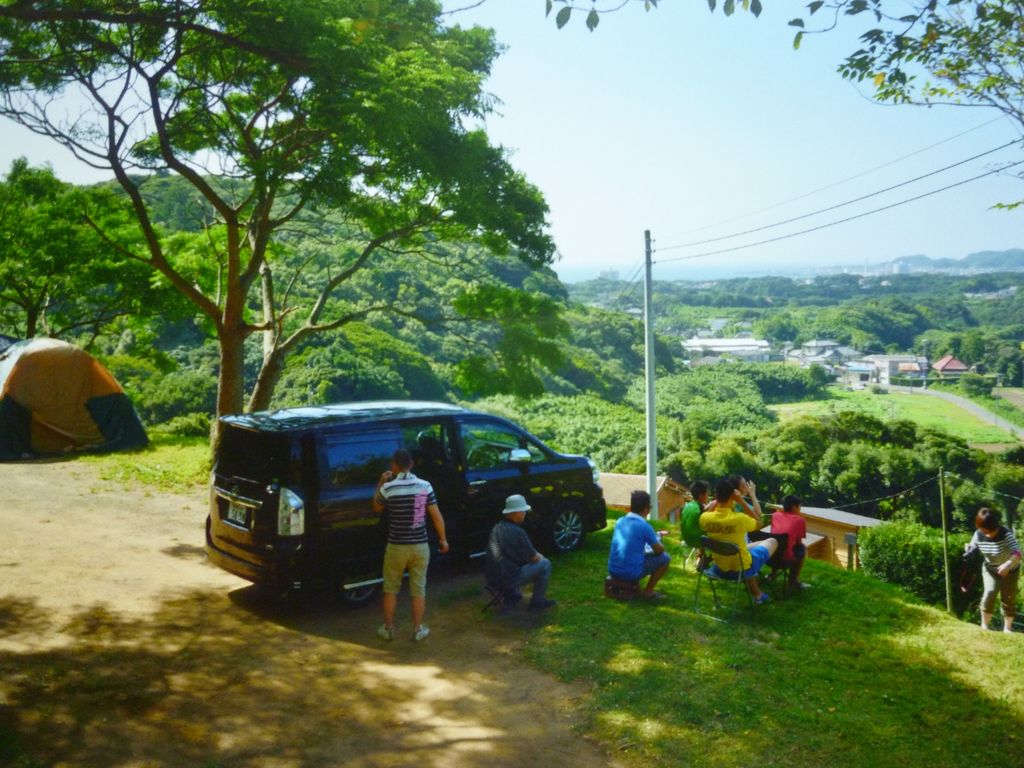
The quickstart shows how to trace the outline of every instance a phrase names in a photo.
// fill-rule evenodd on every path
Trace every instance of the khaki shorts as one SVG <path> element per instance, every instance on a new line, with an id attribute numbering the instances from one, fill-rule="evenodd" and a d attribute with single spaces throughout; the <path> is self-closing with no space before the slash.
<path id="1" fill-rule="evenodd" d="M 387 543 L 383 563 L 383 592 L 398 594 L 401 588 L 403 573 L 408 569 L 410 593 L 413 597 L 425 597 L 426 575 L 430 557 L 429 545 L 425 543 L 415 544 L 399 544 Z"/>

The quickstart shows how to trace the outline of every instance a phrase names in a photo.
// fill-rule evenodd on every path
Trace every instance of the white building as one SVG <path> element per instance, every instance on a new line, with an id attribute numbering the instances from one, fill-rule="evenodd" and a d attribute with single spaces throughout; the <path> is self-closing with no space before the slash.
<path id="1" fill-rule="evenodd" d="M 693 337 L 682 342 L 682 349 L 692 357 L 728 357 L 748 362 L 769 362 L 770 346 L 768 340 L 749 338 L 705 338 Z"/>
<path id="2" fill-rule="evenodd" d="M 876 370 L 876 381 L 883 385 L 889 385 L 893 378 L 923 378 L 927 369 L 927 358 L 910 355 L 869 355 L 863 359 L 873 364 Z"/>

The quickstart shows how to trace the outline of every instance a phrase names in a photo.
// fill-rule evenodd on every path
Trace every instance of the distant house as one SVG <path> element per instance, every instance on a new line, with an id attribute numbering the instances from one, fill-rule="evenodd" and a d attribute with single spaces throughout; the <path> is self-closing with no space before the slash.
<path id="1" fill-rule="evenodd" d="M 691 356 L 710 357 L 728 357 L 748 362 L 768 362 L 770 353 L 770 346 L 768 340 L 748 338 L 705 338 L 693 337 L 682 342 L 683 349 Z"/>
<path id="2" fill-rule="evenodd" d="M 890 385 L 893 378 L 923 378 L 927 367 L 927 359 L 912 355 L 869 355 L 863 359 L 876 367 L 876 381 L 883 385 Z"/>
<path id="3" fill-rule="evenodd" d="M 787 352 L 787 360 L 798 363 L 803 367 L 809 367 L 816 364 L 829 368 L 834 367 L 861 356 L 861 352 L 850 347 L 844 346 L 837 341 L 825 339 L 826 340 L 812 340 L 805 343 L 798 349 L 794 349 Z"/>
<path id="4" fill-rule="evenodd" d="M 969 372 L 969 367 L 951 355 L 946 355 L 931 366 L 933 370 L 945 377 L 958 377 L 965 373 Z"/>
<path id="5" fill-rule="evenodd" d="M 852 361 L 841 366 L 841 373 L 840 377 L 843 383 L 848 386 L 865 385 L 875 379 L 876 369 L 875 365 L 869 362 L 861 361 Z"/>

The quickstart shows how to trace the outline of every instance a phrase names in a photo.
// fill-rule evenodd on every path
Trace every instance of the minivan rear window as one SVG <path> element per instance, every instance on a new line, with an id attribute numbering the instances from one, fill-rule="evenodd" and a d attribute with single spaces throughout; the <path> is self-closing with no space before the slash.
<path id="1" fill-rule="evenodd" d="M 284 480 L 279 475 L 288 465 L 284 452 L 286 436 L 279 434 L 250 430 L 227 424 L 223 432 L 217 457 L 216 473 L 223 476 L 251 479 L 263 482 L 275 479 Z"/>
<path id="2" fill-rule="evenodd" d="M 343 433 L 325 437 L 328 475 L 332 486 L 375 485 L 381 474 L 390 467 L 391 456 L 402 444 L 401 431 L 393 430 L 358 433 Z"/>

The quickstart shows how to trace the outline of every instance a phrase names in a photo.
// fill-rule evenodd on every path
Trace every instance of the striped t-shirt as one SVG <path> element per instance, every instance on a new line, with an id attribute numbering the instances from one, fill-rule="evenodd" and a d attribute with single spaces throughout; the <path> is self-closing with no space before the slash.
<path id="1" fill-rule="evenodd" d="M 985 560 L 985 564 L 990 570 L 994 570 L 1010 559 L 1014 553 L 1020 553 L 1020 548 L 1012 530 L 1005 527 L 1000 527 L 995 538 L 991 538 L 980 530 L 976 530 L 970 544 L 980 550 Z"/>
<path id="2" fill-rule="evenodd" d="M 392 480 L 380 486 L 377 492 L 378 499 L 386 508 L 389 518 L 388 542 L 395 544 L 418 544 L 427 542 L 426 516 L 428 506 L 437 502 L 431 484 L 409 472 L 399 474 Z"/>

